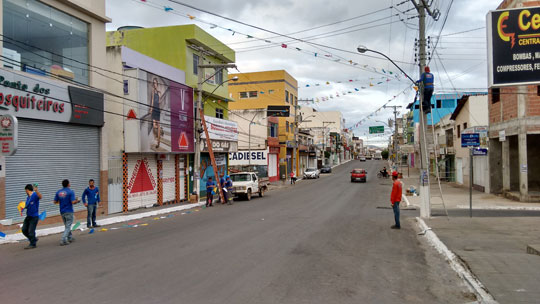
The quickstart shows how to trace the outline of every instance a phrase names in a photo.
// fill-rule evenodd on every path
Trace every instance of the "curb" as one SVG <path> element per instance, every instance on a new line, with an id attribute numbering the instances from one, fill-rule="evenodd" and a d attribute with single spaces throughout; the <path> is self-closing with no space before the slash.
<path id="1" fill-rule="evenodd" d="M 198 203 L 178 206 L 147 212 L 140 213 L 136 214 L 119 216 L 112 217 L 99 220 L 99 225 L 110 225 L 118 223 L 126 222 L 138 219 L 175 212 L 201 206 L 205 204 L 205 202 L 200 202 Z M 58 226 L 54 227 L 36 230 L 36 236 L 44 236 L 63 233 L 66 227 L 63 226 Z M 26 237 L 20 233 L 6 235 L 4 239 L 0 239 L 0 245 L 11 243 L 16 243 L 22 240 L 26 240 Z"/>
<path id="2" fill-rule="evenodd" d="M 522 211 L 540 211 L 540 207 L 533 206 L 527 207 L 529 206 L 491 206 L 487 205 L 489 206 L 473 206 L 472 209 L 475 210 L 503 210 Z M 471 207 L 467 205 L 457 205 L 456 208 L 459 209 L 468 209 Z"/>
<path id="3" fill-rule="evenodd" d="M 466 282 L 471 290 L 475 293 L 479 300 L 479 303 L 494 304 L 498 303 L 484 286 L 478 279 L 460 260 L 453 252 L 446 247 L 446 246 L 430 228 L 426 224 L 420 217 L 415 217 L 419 227 L 422 231 L 421 234 L 425 235 L 429 243 L 448 261 L 451 267 L 458 275 L 461 278 Z"/>

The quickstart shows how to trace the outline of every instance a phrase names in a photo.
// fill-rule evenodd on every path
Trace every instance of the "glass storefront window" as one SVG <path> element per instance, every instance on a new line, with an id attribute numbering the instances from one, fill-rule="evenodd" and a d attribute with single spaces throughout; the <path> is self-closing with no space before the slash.
<path id="1" fill-rule="evenodd" d="M 4 67 L 47 76 L 52 74 L 86 84 L 89 82 L 88 71 L 88 24 L 78 19 L 36 0 L 3 0 L 3 63 Z"/>

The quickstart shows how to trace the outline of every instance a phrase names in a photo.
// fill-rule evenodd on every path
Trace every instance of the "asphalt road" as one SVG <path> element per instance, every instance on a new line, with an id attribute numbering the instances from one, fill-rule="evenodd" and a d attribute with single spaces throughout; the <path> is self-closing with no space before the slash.
<path id="1" fill-rule="evenodd" d="M 137 228 L 126 228 L 91 234 L 76 232 L 77 241 L 69 246 L 59 246 L 60 235 L 41 237 L 35 250 L 22 250 L 26 243 L 4 245 L 0 247 L 0 298 L 2 303 L 276 303 L 466 303 L 474 300 L 448 265 L 416 235 L 414 219 L 417 211 L 402 211 L 402 230 L 390 230 L 393 220 L 392 210 L 376 208 L 389 206 L 390 180 L 378 180 L 375 173 L 385 164 L 381 161 L 352 161 L 315 180 L 301 181 L 291 188 L 269 192 L 267 196 L 249 201 L 238 201 L 232 206 L 218 206 L 186 214 L 176 213 L 173 217 L 157 220 L 150 218 L 143 220 Z M 369 170 L 367 183 L 350 183 L 349 171 L 360 166 Z"/>

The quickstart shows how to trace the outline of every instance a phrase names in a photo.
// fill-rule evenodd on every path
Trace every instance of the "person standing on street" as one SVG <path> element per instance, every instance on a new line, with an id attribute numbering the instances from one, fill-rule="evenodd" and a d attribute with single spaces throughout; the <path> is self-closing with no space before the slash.
<path id="1" fill-rule="evenodd" d="M 295 184 L 296 179 L 295 175 L 293 171 L 292 170 L 290 174 L 291 184 Z"/>
<path id="2" fill-rule="evenodd" d="M 62 246 L 67 245 L 76 240 L 72 237 L 71 226 L 74 219 L 74 215 L 73 204 L 79 203 L 77 199 L 76 199 L 74 191 L 71 190 L 69 181 L 67 179 L 62 181 L 62 189 L 58 190 L 55 196 L 54 201 L 55 204 L 59 204 L 61 216 L 65 226 L 65 228 L 60 244 Z"/>
<path id="3" fill-rule="evenodd" d="M 400 229 L 400 218 L 399 220 L 400 214 L 399 205 L 401 201 L 402 197 L 402 185 L 401 181 L 398 180 L 398 173 L 399 172 L 396 171 L 392 172 L 392 177 L 393 185 L 391 195 L 391 202 L 394 214 L 395 221 L 395 225 L 391 226 L 392 229 Z"/>
<path id="4" fill-rule="evenodd" d="M 94 180 L 90 178 L 89 182 L 89 186 L 84 191 L 82 197 L 83 202 L 88 211 L 87 216 L 87 228 L 95 227 L 101 227 L 96 223 L 96 219 L 97 205 L 101 206 L 100 202 L 99 188 L 94 185 Z"/>
<path id="5" fill-rule="evenodd" d="M 207 198 L 206 203 L 206 207 L 210 207 L 213 206 L 213 199 L 214 189 L 216 185 L 216 184 L 212 179 L 212 177 L 208 177 L 206 184 Z"/>
<path id="6" fill-rule="evenodd" d="M 233 184 L 231 179 L 230 178 L 227 174 L 225 184 L 225 188 L 227 189 L 227 193 L 226 200 L 229 205 L 232 205 L 233 203 Z"/>
<path id="7" fill-rule="evenodd" d="M 39 221 L 39 201 L 42 197 L 41 193 L 39 193 L 37 186 L 33 187 L 30 183 L 25 186 L 25 191 L 27 195 L 27 198 L 25 207 L 27 211 L 27 215 L 23 223 L 22 229 L 21 229 L 24 236 L 27 237 L 30 243 L 25 249 L 32 249 L 36 248 L 36 244 L 38 240 L 35 233 L 38 221 Z"/>

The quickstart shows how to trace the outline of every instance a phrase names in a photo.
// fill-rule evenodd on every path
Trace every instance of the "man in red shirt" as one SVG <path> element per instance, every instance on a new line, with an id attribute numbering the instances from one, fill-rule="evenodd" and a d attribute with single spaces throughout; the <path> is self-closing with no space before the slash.
<path id="1" fill-rule="evenodd" d="M 393 185 L 391 195 L 391 202 L 394 213 L 395 221 L 395 225 L 391 226 L 392 229 L 401 229 L 400 224 L 399 215 L 400 217 L 399 203 L 401 202 L 402 196 L 402 184 L 398 179 L 398 171 L 393 171 L 392 174 Z"/>

